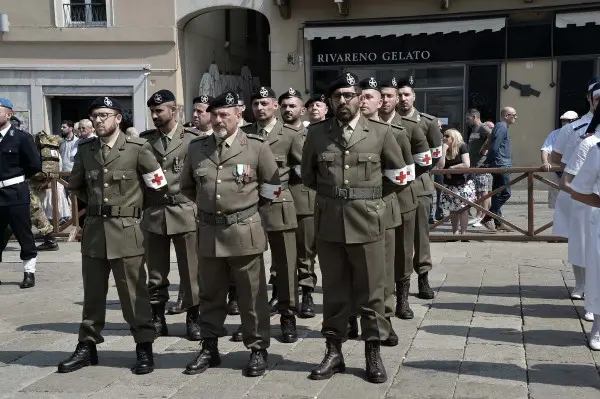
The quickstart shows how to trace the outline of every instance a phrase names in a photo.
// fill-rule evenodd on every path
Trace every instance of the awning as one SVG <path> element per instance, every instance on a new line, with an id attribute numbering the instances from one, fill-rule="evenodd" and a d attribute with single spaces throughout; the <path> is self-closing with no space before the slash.
<path id="1" fill-rule="evenodd" d="M 355 37 L 389 36 L 391 35 L 396 36 L 443 33 L 441 34 L 456 33 L 462 33 L 471 31 L 478 32 L 486 30 L 499 31 L 505 27 L 505 18 L 493 18 L 489 19 L 467 20 L 423 23 L 389 24 L 379 25 L 343 25 L 333 26 L 305 27 L 304 32 L 304 37 L 308 40 L 313 40 L 317 38 L 326 39 L 330 38 L 339 39 L 344 37 L 357 38 Z"/>
<path id="2" fill-rule="evenodd" d="M 556 15 L 556 28 L 565 28 L 569 25 L 583 26 L 589 23 L 600 24 L 600 11 L 586 11 L 588 12 L 565 13 Z"/>

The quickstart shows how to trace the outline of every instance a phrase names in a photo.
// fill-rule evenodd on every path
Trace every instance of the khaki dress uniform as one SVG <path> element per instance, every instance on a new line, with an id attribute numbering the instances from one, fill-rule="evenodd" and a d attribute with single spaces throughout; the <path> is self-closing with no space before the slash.
<path id="1" fill-rule="evenodd" d="M 170 269 L 170 243 L 173 242 L 176 253 L 181 286 L 183 294 L 182 307 L 188 309 L 187 325 L 197 319 L 197 307 L 199 303 L 198 282 L 198 259 L 196 249 L 197 238 L 196 233 L 196 204 L 180 192 L 180 175 L 187 155 L 190 141 L 200 135 L 196 129 L 185 128 L 179 123 L 175 128 L 163 139 L 163 135 L 159 130 L 155 129 L 141 133 L 140 136 L 148 140 L 155 156 L 162 168 L 168 183 L 168 190 L 167 194 L 157 193 L 148 193 L 146 200 L 146 207 L 141 225 L 144 231 L 146 252 L 153 255 L 146 258 L 149 276 L 148 288 L 154 312 L 164 319 L 164 307 L 169 298 L 168 288 L 169 284 L 168 276 Z M 162 140 L 168 142 L 166 149 Z M 163 336 L 168 332 L 163 331 Z"/>

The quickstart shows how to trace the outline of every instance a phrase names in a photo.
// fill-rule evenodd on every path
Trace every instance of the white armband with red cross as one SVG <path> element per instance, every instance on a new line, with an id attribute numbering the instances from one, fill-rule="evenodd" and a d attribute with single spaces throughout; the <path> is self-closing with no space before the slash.
<path id="1" fill-rule="evenodd" d="M 301 177 L 301 166 L 299 165 L 297 165 L 293 167 L 295 172 L 297 175 L 297 176 Z"/>
<path id="2" fill-rule="evenodd" d="M 432 165 L 432 160 L 431 151 L 428 150 L 428 151 L 416 154 L 413 154 L 413 158 L 415 163 L 416 164 L 423 167 Z"/>
<path id="3" fill-rule="evenodd" d="M 406 185 L 410 180 L 412 175 L 414 180 L 414 173 L 409 171 L 407 166 L 403 168 L 399 169 L 385 169 L 384 174 L 387 178 L 395 184 L 400 185 Z"/>
<path id="4" fill-rule="evenodd" d="M 442 154 L 442 146 L 441 146 L 431 149 L 432 158 L 436 159 L 437 158 L 441 158 Z"/>
<path id="5" fill-rule="evenodd" d="M 276 199 L 281 193 L 281 185 L 275 185 L 266 183 L 262 183 L 260 186 L 259 191 L 259 195 L 265 198 L 272 200 Z"/>
<path id="6" fill-rule="evenodd" d="M 406 166 L 407 170 L 407 174 L 408 176 L 407 180 L 408 182 L 413 181 L 416 179 L 415 166 L 415 164 L 410 164 Z"/>
<path id="7" fill-rule="evenodd" d="M 147 187 L 154 189 L 158 189 L 167 185 L 167 181 L 162 169 L 160 168 L 155 171 L 148 173 L 142 175 L 144 182 Z"/>

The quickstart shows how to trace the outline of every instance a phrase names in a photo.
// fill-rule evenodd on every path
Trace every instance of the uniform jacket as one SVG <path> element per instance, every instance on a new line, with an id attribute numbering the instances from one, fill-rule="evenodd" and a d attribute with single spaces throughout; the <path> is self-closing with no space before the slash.
<path id="1" fill-rule="evenodd" d="M 168 192 L 164 194 L 151 190 L 147 191 L 144 215 L 141 223 L 142 229 L 156 234 L 171 235 L 196 231 L 196 207 L 193 201 L 181 194 L 180 189 L 180 176 L 188 151 L 190 141 L 200 135 L 196 129 L 186 128 L 179 124 L 165 152 L 161 139 L 162 133 L 157 129 L 150 130 L 139 134 L 151 144 L 153 153 L 162 168 L 168 184 Z"/>
<path id="2" fill-rule="evenodd" d="M 315 229 L 320 240 L 350 244 L 371 242 L 382 239 L 386 228 L 385 217 L 385 202 L 381 199 L 354 199 L 334 198 L 320 194 L 319 189 L 333 186 L 341 188 L 382 188 L 383 179 L 390 175 L 398 185 L 405 185 L 407 180 L 407 169 L 401 149 L 389 125 L 378 121 L 368 120 L 361 116 L 348 143 L 344 141 L 338 121 L 334 118 L 310 125 L 308 129 L 308 135 L 304 146 L 301 169 L 303 182 L 307 187 L 318 190 L 315 208 Z"/>
<path id="3" fill-rule="evenodd" d="M 280 179 L 282 184 L 289 184 L 291 169 L 295 166 L 300 164 L 301 160 L 298 154 L 302 154 L 302 146 L 303 141 L 298 130 L 289 125 L 285 125 L 278 120 L 266 139 L 275 158 L 279 171 Z M 276 199 L 265 206 L 261 207 L 261 212 L 266 225 L 267 231 L 279 231 L 293 229 L 297 228 L 297 219 L 296 212 L 292 195 L 289 189 L 282 189 L 281 195 Z M 245 133 L 258 135 L 260 128 L 256 123 L 244 126 L 242 129 Z"/>
<path id="4" fill-rule="evenodd" d="M 266 250 L 266 234 L 259 212 L 237 223 L 229 225 L 216 225 L 203 222 L 202 212 L 211 215 L 228 215 L 246 210 L 259 203 L 260 190 L 271 189 L 280 192 L 280 180 L 276 162 L 267 142 L 258 136 L 247 135 L 239 129 L 237 135 L 222 160 L 219 156 L 215 135 L 198 137 L 190 142 L 189 154 L 184 163 L 180 184 L 181 192 L 189 198 L 195 200 L 199 212 L 198 231 L 198 254 L 205 257 L 224 257 L 260 254 Z M 262 194 L 263 198 L 272 199 Z"/>
<path id="5" fill-rule="evenodd" d="M 316 196 L 316 192 L 313 190 L 308 188 L 302 184 L 301 173 L 301 169 L 300 165 L 295 165 L 290 174 L 290 189 L 294 202 L 296 213 L 299 216 L 306 216 L 314 214 L 314 207 Z M 308 131 L 304 125 L 300 125 L 302 126 L 296 129 L 299 133 L 303 148 Z M 302 159 L 302 152 L 293 154 L 293 159 Z M 298 151 L 302 149 L 297 146 L 293 146 L 291 151 Z"/>
<path id="6" fill-rule="evenodd" d="M 41 171 L 41 160 L 31 135 L 11 126 L 0 142 L 0 181 L 2 181 L 20 176 L 24 176 L 28 178 Z M 23 182 L 11 186 L 0 188 L 0 206 L 5 206 L 29 204 L 30 200 L 28 182 Z"/>
<path id="7" fill-rule="evenodd" d="M 82 140 L 79 144 L 68 188 L 88 204 L 88 208 L 105 205 L 110 206 L 142 208 L 144 203 L 144 193 L 147 188 L 142 175 L 161 170 L 150 146 L 146 139 L 126 137 L 121 131 L 113 148 L 104 161 L 102 156 L 101 139 L 97 137 Z M 86 215 L 82 238 L 82 254 L 91 257 L 109 259 L 136 256 L 144 254 L 143 237 L 140 227 L 140 219 L 132 217 L 107 217 Z M 166 186 L 159 190 L 164 195 Z"/>
<path id="8" fill-rule="evenodd" d="M 438 118 L 428 114 L 422 113 L 417 110 L 416 109 L 411 117 L 403 117 L 403 119 L 407 119 L 416 122 L 424 133 L 431 151 L 433 165 L 437 164 L 438 161 L 442 154 L 442 135 L 438 125 Z M 418 196 L 423 196 L 432 194 L 434 191 L 433 181 L 430 174 L 423 174 L 415 181 L 415 187 Z"/>

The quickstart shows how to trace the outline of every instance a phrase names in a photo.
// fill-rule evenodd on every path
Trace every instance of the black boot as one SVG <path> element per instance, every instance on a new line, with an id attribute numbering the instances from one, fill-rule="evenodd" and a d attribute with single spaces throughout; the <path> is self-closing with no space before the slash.
<path id="1" fill-rule="evenodd" d="M 154 370 L 154 365 L 152 347 L 152 343 L 148 342 L 144 343 L 138 343 L 136 346 L 136 353 L 137 359 L 136 363 L 132 369 L 132 373 L 139 375 L 152 373 Z"/>
<path id="2" fill-rule="evenodd" d="M 246 376 L 250 377 L 254 377 L 263 375 L 268 367 L 268 361 L 267 363 L 268 353 L 264 348 L 259 350 L 252 350 L 249 361 L 246 367 Z"/>
<path id="3" fill-rule="evenodd" d="M 302 297 L 301 308 L 299 313 L 299 317 L 304 318 L 311 318 L 315 317 L 314 300 L 313 302 L 312 293 L 314 289 L 310 287 L 302 287 Z"/>
<path id="4" fill-rule="evenodd" d="M 336 373 L 341 373 L 345 372 L 345 365 L 343 355 L 341 351 L 342 346 L 342 342 L 340 339 L 328 338 L 326 340 L 326 353 L 321 363 L 311 371 L 309 378 L 313 380 L 322 380 L 331 378 Z"/>
<path id="5" fill-rule="evenodd" d="M 385 319 L 390 323 L 390 333 L 388 339 L 384 341 L 381 341 L 381 345 L 384 346 L 393 347 L 398 345 L 399 341 L 398 337 L 393 328 L 390 317 Z"/>
<path id="6" fill-rule="evenodd" d="M 419 289 L 418 297 L 424 299 L 433 299 L 434 297 L 434 292 L 431 288 L 429 284 L 428 277 L 428 272 L 426 272 L 418 276 L 418 291 Z"/>
<path id="7" fill-rule="evenodd" d="M 243 342 L 243 327 L 241 324 L 238 328 L 232 335 L 231 341 L 236 342 Z"/>
<path id="8" fill-rule="evenodd" d="M 396 307 L 395 314 L 398 318 L 407 320 L 408 319 L 414 319 L 414 313 L 410 307 L 408 297 L 409 297 L 410 281 L 409 279 L 396 283 Z"/>
<path id="9" fill-rule="evenodd" d="M 164 303 L 160 304 L 151 304 L 152 310 L 152 323 L 154 324 L 156 331 L 156 337 L 164 336 L 168 336 L 168 330 L 165 317 L 165 304 Z"/>
<path id="10" fill-rule="evenodd" d="M 38 246 L 37 245 L 37 250 L 40 251 L 58 251 L 59 247 L 53 233 L 50 233 L 45 235 L 43 239 L 44 241 L 43 243 Z"/>
<path id="11" fill-rule="evenodd" d="M 227 311 L 228 315 L 238 315 L 240 314 L 240 310 L 239 310 L 237 293 L 236 286 L 231 284 L 229 290 L 228 294 L 228 298 Z"/>
<path id="12" fill-rule="evenodd" d="M 199 306 L 198 305 L 191 307 L 187 310 L 186 321 L 186 336 L 188 340 L 193 341 L 201 341 L 201 335 L 199 323 Z"/>
<path id="13" fill-rule="evenodd" d="M 20 283 L 20 288 L 23 289 L 30 288 L 35 286 L 35 274 L 33 273 L 26 272 L 25 271 L 23 280 L 21 284 Z"/>
<path id="14" fill-rule="evenodd" d="M 367 380 L 372 383 L 384 383 L 387 379 L 387 374 L 380 355 L 380 341 L 367 341 L 365 345 L 366 369 L 367 376 Z"/>
<path id="15" fill-rule="evenodd" d="M 282 333 L 282 343 L 293 343 L 297 341 L 297 337 L 296 320 L 294 315 L 281 315 L 280 322 L 281 329 Z"/>
<path id="16" fill-rule="evenodd" d="M 272 286 L 272 296 L 269 302 L 269 311 L 271 316 L 275 315 L 278 311 L 279 310 L 278 305 L 279 307 L 278 295 L 278 291 L 277 287 L 274 283 Z"/>
<path id="17" fill-rule="evenodd" d="M 183 295 L 184 295 L 181 289 L 180 288 L 178 295 L 178 297 L 176 303 L 168 308 L 167 313 L 168 314 L 170 315 L 175 314 L 180 314 L 188 310 L 182 307 Z"/>
<path id="18" fill-rule="evenodd" d="M 348 320 L 347 335 L 348 339 L 357 339 L 359 336 L 359 330 L 358 325 L 357 316 L 353 315 L 351 315 Z"/>
<path id="19" fill-rule="evenodd" d="M 74 352 L 70 357 L 58 364 L 58 373 L 67 373 L 72 372 L 87 366 L 98 364 L 98 358 L 96 346 L 93 342 L 90 341 L 78 342 L 78 343 Z"/>
<path id="20" fill-rule="evenodd" d="M 202 343 L 202 347 L 195 360 L 187 364 L 184 374 L 192 375 L 201 373 L 210 367 L 215 367 L 220 365 L 221 361 L 218 349 L 218 338 L 205 338 Z"/>

